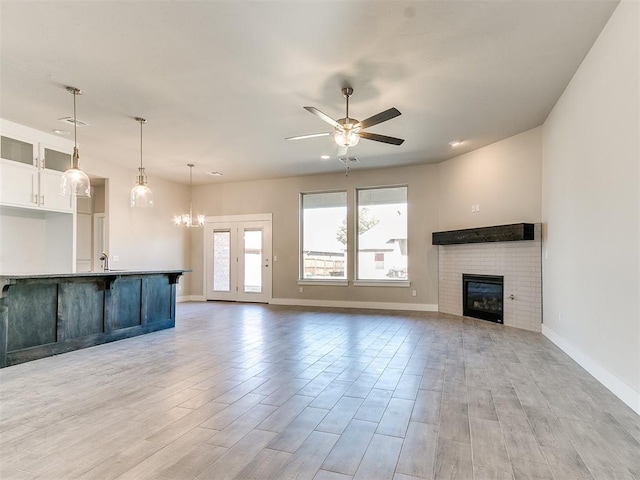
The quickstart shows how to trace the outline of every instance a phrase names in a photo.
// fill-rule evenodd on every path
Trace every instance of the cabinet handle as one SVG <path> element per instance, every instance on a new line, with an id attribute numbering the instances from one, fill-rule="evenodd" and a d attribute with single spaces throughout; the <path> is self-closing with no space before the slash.
<path id="1" fill-rule="evenodd" d="M 38 201 L 38 185 L 37 174 L 32 174 L 32 191 L 33 203 L 37 205 Z"/>
<path id="2" fill-rule="evenodd" d="M 45 195 L 41 195 L 41 205 L 44 205 L 45 203 Z"/>

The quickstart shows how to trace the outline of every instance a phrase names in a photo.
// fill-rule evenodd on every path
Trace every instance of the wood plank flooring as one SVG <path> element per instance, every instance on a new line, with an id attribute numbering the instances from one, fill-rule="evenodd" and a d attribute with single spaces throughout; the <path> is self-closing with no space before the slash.
<path id="1" fill-rule="evenodd" d="M 640 418 L 542 335 L 485 322 L 441 314 L 290 307 L 225 303 L 179 303 L 176 328 L 27 363 L 0 370 L 0 479 L 97 479 L 222 479 L 409 480 L 424 479 L 500 480 L 541 479 L 570 480 L 640 480 Z"/>

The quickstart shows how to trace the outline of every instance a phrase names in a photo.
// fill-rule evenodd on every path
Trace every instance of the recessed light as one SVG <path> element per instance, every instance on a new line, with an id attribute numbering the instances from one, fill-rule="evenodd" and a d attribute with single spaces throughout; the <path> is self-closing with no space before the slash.
<path id="1" fill-rule="evenodd" d="M 324 160 L 327 160 L 331 158 L 329 155 L 322 155 L 320 158 Z"/>
<path id="2" fill-rule="evenodd" d="M 209 175 L 214 176 L 220 176 L 224 175 L 220 172 L 214 171 L 210 172 L 208 172 Z"/>
<path id="3" fill-rule="evenodd" d="M 463 140 L 452 140 L 454 141 L 450 141 L 449 144 L 451 147 L 455 147 L 461 145 L 463 142 Z"/>
<path id="4" fill-rule="evenodd" d="M 67 136 L 70 135 L 71 132 L 66 130 L 58 129 L 54 129 L 53 132 L 59 135 L 63 135 Z"/>

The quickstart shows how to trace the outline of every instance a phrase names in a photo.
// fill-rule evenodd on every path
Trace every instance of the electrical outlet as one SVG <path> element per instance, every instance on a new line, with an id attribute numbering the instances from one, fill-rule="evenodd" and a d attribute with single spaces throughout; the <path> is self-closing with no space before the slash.
<path id="1" fill-rule="evenodd" d="M 276 258 L 278 257 L 274 255 L 273 257 L 273 261 L 276 262 L 278 258 Z"/>
<path id="2" fill-rule="evenodd" d="M 412 291 L 412 296 L 415 297 L 417 296 L 417 291 L 415 290 Z"/>
<path id="3" fill-rule="evenodd" d="M 303 288 L 301 285 L 299 288 L 299 293 L 303 293 Z"/>
<path id="4" fill-rule="evenodd" d="M 476 208 L 475 203 L 473 206 L 472 204 L 471 211 L 473 213 L 477 212 L 476 211 Z"/>
<path id="5" fill-rule="evenodd" d="M 476 208 L 476 212 L 479 212 L 480 210 L 480 204 L 476 204 L 475 206 Z"/>

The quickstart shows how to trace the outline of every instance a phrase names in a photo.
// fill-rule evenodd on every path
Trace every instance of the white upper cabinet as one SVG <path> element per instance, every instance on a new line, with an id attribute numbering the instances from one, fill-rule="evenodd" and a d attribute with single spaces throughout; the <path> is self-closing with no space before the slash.
<path id="1" fill-rule="evenodd" d="M 60 184 L 63 172 L 72 166 L 73 143 L 68 140 L 3 120 L 2 119 L 0 133 L 0 204 L 18 207 L 34 208 L 62 212 L 73 212 L 75 208 L 75 198 L 60 195 Z"/>

